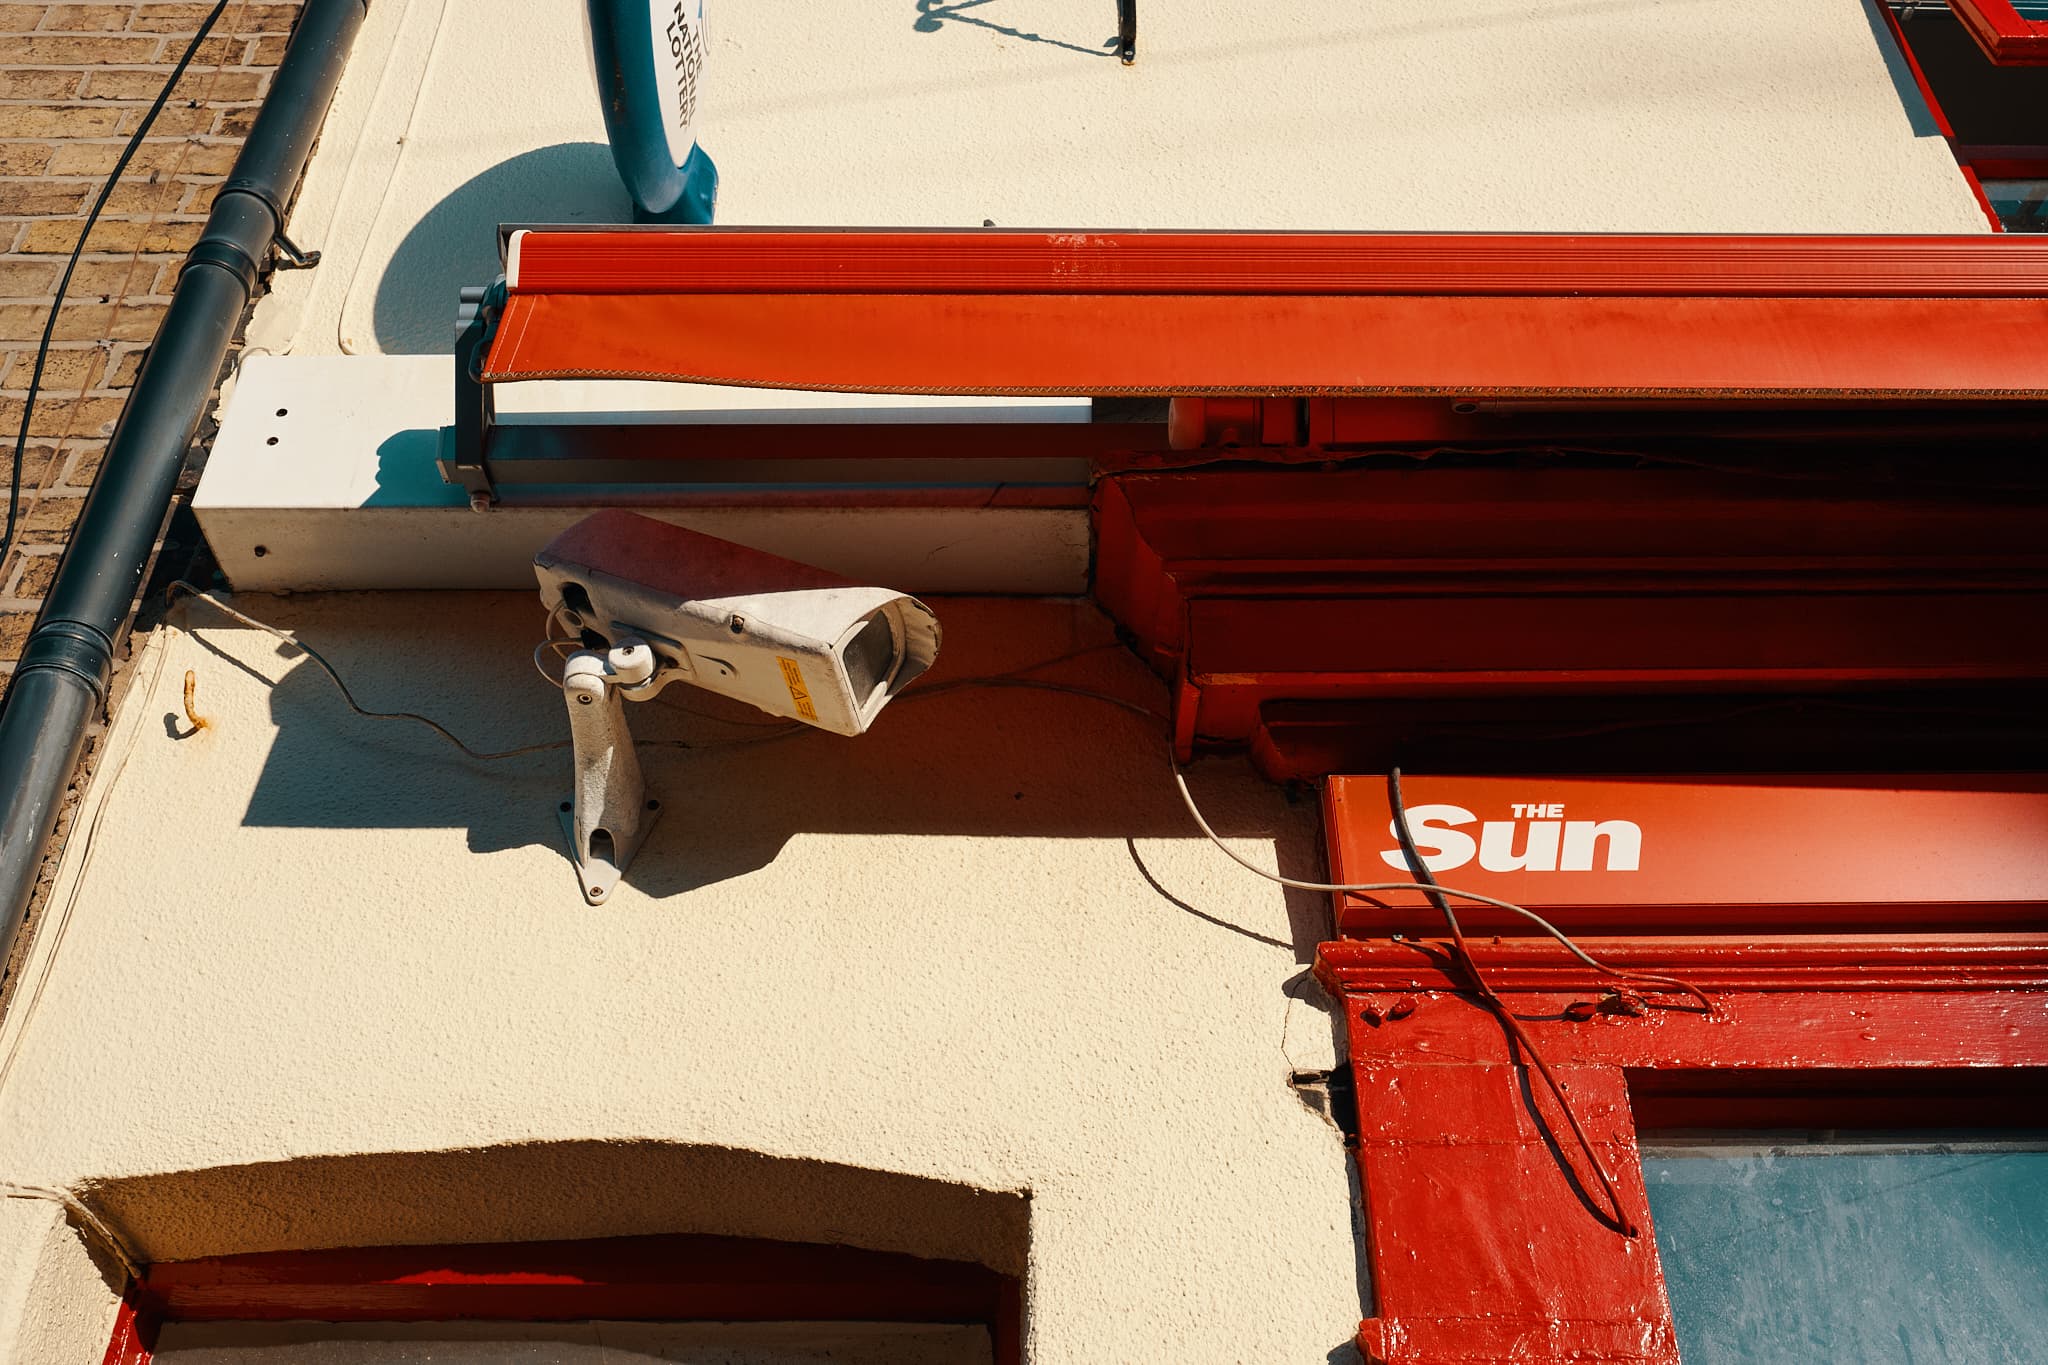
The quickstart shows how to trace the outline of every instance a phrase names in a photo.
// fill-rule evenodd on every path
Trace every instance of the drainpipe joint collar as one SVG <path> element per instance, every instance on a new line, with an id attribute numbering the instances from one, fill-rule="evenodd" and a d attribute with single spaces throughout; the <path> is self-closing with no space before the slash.
<path id="1" fill-rule="evenodd" d="M 91 689 L 99 705 L 104 706 L 108 697 L 112 668 L 112 641 L 105 633 L 87 623 L 60 619 L 43 622 L 33 631 L 15 668 L 15 680 L 39 669 L 67 673 L 79 678 Z"/>

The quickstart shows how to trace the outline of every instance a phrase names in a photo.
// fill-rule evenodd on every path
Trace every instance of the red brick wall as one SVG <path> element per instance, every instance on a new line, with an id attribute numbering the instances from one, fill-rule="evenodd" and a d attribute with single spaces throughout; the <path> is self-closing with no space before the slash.
<path id="1" fill-rule="evenodd" d="M 64 306 L 39 396 L 24 465 L 21 540 L 0 562 L 0 690 L 17 656 L 146 347 L 163 315 L 182 255 L 189 248 L 253 118 L 298 13 L 299 0 L 233 1 L 176 88 L 93 229 Z M 105 178 L 211 3 L 0 4 L 0 370 L 0 491 L 4 491 L 25 392 L 55 281 Z"/>

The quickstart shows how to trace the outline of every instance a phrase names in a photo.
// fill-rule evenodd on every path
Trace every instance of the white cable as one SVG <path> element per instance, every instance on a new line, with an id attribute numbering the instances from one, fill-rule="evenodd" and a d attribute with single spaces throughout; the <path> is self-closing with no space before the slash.
<path id="1" fill-rule="evenodd" d="M 571 740 L 538 743 L 498 752 L 479 752 L 438 722 L 419 713 L 373 711 L 359 704 L 336 668 L 318 651 L 294 635 L 248 615 L 186 581 L 178 579 L 166 588 L 167 601 L 181 592 L 206 603 L 241 624 L 273 636 L 305 654 L 333 683 L 350 709 L 364 718 L 409 721 L 426 727 L 473 759 L 487 762 L 571 747 Z M 1106 702 L 1159 722 L 1163 717 L 1141 704 L 1111 694 L 1066 684 L 1020 676 L 1112 645 L 1094 647 L 1025 666 L 1006 675 L 955 680 L 905 692 L 894 700 L 896 705 L 944 695 L 956 689 L 972 687 L 1030 688 Z M 793 722 L 756 737 L 714 741 L 640 739 L 641 745 L 690 749 L 718 749 L 765 743 L 815 731 L 810 726 Z M 551 636 L 556 617 L 550 616 L 550 636 L 533 650 L 534 666 L 550 684 L 559 688 L 562 682 L 547 672 L 540 658 L 541 650 L 579 644 L 577 639 Z"/>
<path id="2" fill-rule="evenodd" d="M 72 877 L 62 907 L 51 920 L 45 907 L 46 926 L 35 930 L 42 959 L 32 984 L 19 987 L 5 1020 L 10 1035 L 4 1057 L 0 1057 L 0 1096 L 5 1094 L 30 1023 L 38 1009 L 64 943 L 97 846 L 96 836 L 111 801 L 111 795 L 139 744 L 140 725 L 128 727 L 126 742 L 110 767 L 104 757 L 93 775 L 87 792 L 55 853 L 54 866 L 61 869 L 70 857 L 73 839 L 79 840 L 78 869 Z M 137 680 L 132 686 L 142 698 L 154 697 L 165 672 L 175 638 L 175 633 L 156 650 L 155 665 L 147 680 Z M 20 970 L 26 973 L 32 958 L 24 954 Z M 39 941 L 47 935 L 47 948 Z"/>
<path id="3" fill-rule="evenodd" d="M 1294 889 L 1331 892 L 1368 893 L 1403 891 L 1436 894 L 1496 907 L 1523 917 L 1537 926 L 1585 964 L 1606 975 L 1622 979 L 1635 979 L 1672 985 L 1695 996 L 1710 1010 L 1712 1004 L 1696 989 L 1674 980 L 1612 968 L 1593 957 L 1562 931 L 1535 912 L 1517 904 L 1485 894 L 1437 884 L 1414 882 L 1323 883 L 1290 878 L 1262 869 L 1233 850 L 1217 835 L 1198 807 L 1177 762 L 1169 755 L 1170 768 L 1187 810 L 1203 833 L 1234 862 L 1260 877 Z"/>
<path id="4" fill-rule="evenodd" d="M 288 644 L 303 654 L 323 671 L 339 692 L 345 704 L 358 715 L 370 719 L 409 721 L 426 727 L 471 758 L 480 761 L 492 761 L 572 747 L 568 740 L 527 745 L 504 751 L 486 752 L 473 749 L 439 722 L 418 713 L 374 711 L 360 705 L 334 666 L 318 651 L 292 634 L 246 615 L 183 579 L 169 585 L 166 591 L 167 599 L 182 591 L 242 624 L 270 635 Z"/>
<path id="5" fill-rule="evenodd" d="M 131 1281 L 139 1280 L 141 1276 L 137 1258 L 107 1224 L 74 1195 L 67 1191 L 51 1187 L 22 1184 L 10 1181 L 0 1181 L 0 1197 L 15 1199 L 36 1199 L 60 1204 L 77 1220 L 83 1230 L 101 1242 L 120 1264 Z"/>
<path id="6" fill-rule="evenodd" d="M 580 639 L 574 632 L 566 636 L 558 636 L 553 632 L 559 623 L 559 610 L 550 610 L 547 615 L 543 641 L 535 647 L 532 656 L 536 669 L 545 682 L 559 690 L 565 687 L 561 677 L 548 671 L 541 657 L 543 651 L 552 650 L 558 659 L 565 661 L 572 650 L 584 648 Z"/>

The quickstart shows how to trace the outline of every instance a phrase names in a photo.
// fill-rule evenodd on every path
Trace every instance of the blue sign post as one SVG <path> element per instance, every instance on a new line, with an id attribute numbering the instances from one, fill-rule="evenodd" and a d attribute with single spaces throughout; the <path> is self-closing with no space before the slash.
<path id="1" fill-rule="evenodd" d="M 695 140 L 694 120 L 706 50 L 703 0 L 585 0 L 602 107 L 615 163 L 634 201 L 636 222 L 707 224 L 713 221 L 718 179 L 716 167 Z"/>

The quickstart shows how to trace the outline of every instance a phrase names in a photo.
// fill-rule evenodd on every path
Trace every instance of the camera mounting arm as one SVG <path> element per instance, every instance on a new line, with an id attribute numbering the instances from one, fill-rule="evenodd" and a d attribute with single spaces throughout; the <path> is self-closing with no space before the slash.
<path id="1" fill-rule="evenodd" d="M 623 701 L 651 698 L 669 679 L 656 654 L 645 641 L 629 635 L 607 650 L 579 650 L 566 661 L 562 684 L 570 721 L 574 766 L 572 798 L 561 805 L 562 820 L 587 904 L 599 905 L 611 894 L 660 814 L 660 802 L 648 796 L 634 743 L 624 716 Z"/>

